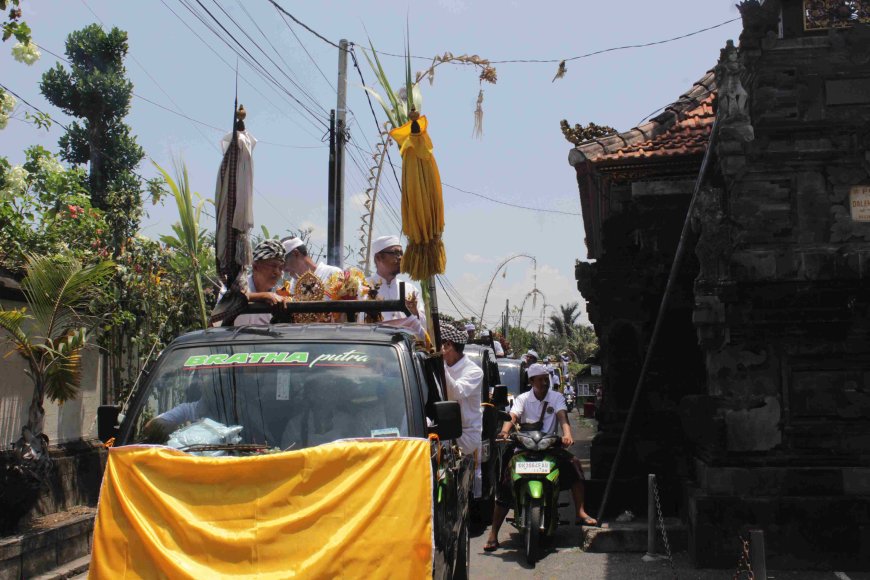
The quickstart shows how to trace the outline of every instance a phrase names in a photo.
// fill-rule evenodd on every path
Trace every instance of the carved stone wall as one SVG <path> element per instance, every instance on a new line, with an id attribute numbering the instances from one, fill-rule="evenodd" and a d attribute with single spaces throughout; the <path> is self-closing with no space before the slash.
<path id="1" fill-rule="evenodd" d="M 695 220 L 699 264 L 693 319 L 705 359 L 707 394 L 682 401 L 684 424 L 695 445 L 697 486 L 689 495 L 690 549 L 698 565 L 731 565 L 739 547 L 735 537 L 749 525 L 765 528 L 770 566 L 865 568 L 870 564 L 870 483 L 850 485 L 857 473 L 870 474 L 870 272 L 870 222 L 853 221 L 849 204 L 851 188 L 870 184 L 870 91 L 862 90 L 870 76 L 870 37 L 863 27 L 779 38 L 767 25 L 747 21 L 739 52 L 730 44 L 723 51 L 716 82 L 738 97 L 720 94 L 720 117 L 715 174 L 709 188 L 702 192 Z M 782 1 L 785 19 L 793 2 Z"/>

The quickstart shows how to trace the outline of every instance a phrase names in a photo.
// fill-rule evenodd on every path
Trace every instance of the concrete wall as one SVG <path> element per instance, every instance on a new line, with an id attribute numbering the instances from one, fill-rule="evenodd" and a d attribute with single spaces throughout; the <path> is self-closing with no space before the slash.
<path id="1" fill-rule="evenodd" d="M 53 445 L 85 438 L 96 437 L 96 412 L 101 400 L 101 387 L 102 383 L 100 357 L 95 345 L 85 351 L 81 390 L 77 398 L 62 405 L 53 404 L 46 399 L 45 408 L 46 414 L 44 431 Z M 25 372 L 27 364 L 4 339 L 0 344 L 0 446 L 5 448 L 20 437 L 21 428 L 26 422 L 33 391 L 33 383 Z M 6 309 L 25 307 L 23 302 L 0 298 L 0 305 Z"/>

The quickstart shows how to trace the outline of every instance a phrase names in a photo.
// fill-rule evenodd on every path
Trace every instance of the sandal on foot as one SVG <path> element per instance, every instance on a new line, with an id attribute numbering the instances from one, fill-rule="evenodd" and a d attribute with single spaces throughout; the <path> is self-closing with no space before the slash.
<path id="1" fill-rule="evenodd" d="M 578 518 L 578 525 L 585 526 L 594 526 L 592 527 L 598 526 L 598 521 L 593 518 L 588 516 L 584 518 Z"/>
<path id="2" fill-rule="evenodd" d="M 483 548 L 485 552 L 492 552 L 497 550 L 500 546 L 498 541 L 493 542 L 487 542 Z"/>

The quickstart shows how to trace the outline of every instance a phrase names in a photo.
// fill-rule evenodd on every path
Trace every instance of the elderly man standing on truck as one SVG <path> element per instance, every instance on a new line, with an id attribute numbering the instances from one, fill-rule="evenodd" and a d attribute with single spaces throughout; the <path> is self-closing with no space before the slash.
<path id="1" fill-rule="evenodd" d="M 475 498 L 480 497 L 482 489 L 482 479 L 480 463 L 481 457 L 481 441 L 483 422 L 481 404 L 481 393 L 484 371 L 464 355 L 464 348 L 467 341 L 467 332 L 458 329 L 448 322 L 443 322 L 441 328 L 442 346 L 441 350 L 445 366 L 446 391 L 448 399 L 459 402 L 462 416 L 462 435 L 457 442 L 461 451 L 474 457 L 475 467 L 473 493 Z"/>

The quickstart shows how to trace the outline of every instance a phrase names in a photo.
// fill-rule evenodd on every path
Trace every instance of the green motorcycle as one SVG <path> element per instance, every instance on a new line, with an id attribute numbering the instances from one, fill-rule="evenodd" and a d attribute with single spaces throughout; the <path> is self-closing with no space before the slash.
<path id="1" fill-rule="evenodd" d="M 519 449 L 510 460 L 511 487 L 515 506 L 513 524 L 524 536 L 524 550 L 527 563 L 533 566 L 539 557 L 539 545 L 541 534 L 548 538 L 554 533 L 559 523 L 559 496 L 560 490 L 559 479 L 560 475 L 555 457 L 546 451 L 559 446 L 560 438 L 555 435 L 549 435 L 540 431 L 520 431 L 512 433 L 510 439 Z"/>

